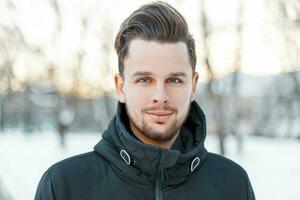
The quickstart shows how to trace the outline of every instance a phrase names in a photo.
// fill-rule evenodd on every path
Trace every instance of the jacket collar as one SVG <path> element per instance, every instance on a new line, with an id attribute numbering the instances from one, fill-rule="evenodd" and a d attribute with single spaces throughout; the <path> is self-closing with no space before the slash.
<path id="1" fill-rule="evenodd" d="M 191 104 L 190 112 L 187 119 L 183 125 L 178 136 L 176 143 L 182 141 L 183 145 L 183 149 L 180 151 L 172 148 L 170 149 L 166 149 L 151 145 L 145 144 L 134 137 L 128 130 L 125 125 L 128 119 L 126 112 L 125 105 L 121 103 L 118 103 L 117 111 L 108 128 L 103 134 L 103 138 L 95 147 L 95 151 L 107 159 L 118 174 L 123 177 L 141 186 L 147 184 L 153 185 L 153 180 L 160 176 L 163 185 L 165 186 L 178 184 L 185 180 L 195 169 L 200 167 L 206 158 L 207 152 L 204 146 L 204 142 L 206 134 L 206 123 L 205 116 L 198 104 L 194 100 Z"/>

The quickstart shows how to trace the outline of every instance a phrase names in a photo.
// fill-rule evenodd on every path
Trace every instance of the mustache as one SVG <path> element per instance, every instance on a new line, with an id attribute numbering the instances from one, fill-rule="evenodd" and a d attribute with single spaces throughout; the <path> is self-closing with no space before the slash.
<path id="1" fill-rule="evenodd" d="M 153 106 L 145 108 L 142 109 L 142 112 L 146 112 L 158 110 L 162 110 L 174 112 L 177 112 L 177 109 L 173 107 L 166 105 L 162 106 Z"/>

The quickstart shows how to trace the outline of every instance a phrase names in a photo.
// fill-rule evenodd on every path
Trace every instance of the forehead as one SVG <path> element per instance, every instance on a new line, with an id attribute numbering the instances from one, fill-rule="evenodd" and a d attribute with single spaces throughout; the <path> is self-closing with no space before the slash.
<path id="1" fill-rule="evenodd" d="M 131 75 L 137 71 L 145 71 L 150 72 L 155 75 L 161 75 L 168 74 L 176 72 L 183 72 L 187 74 L 192 73 L 192 68 L 190 63 L 186 44 L 184 42 L 168 43 L 163 43 L 156 41 L 147 41 L 140 39 L 135 39 L 131 41 L 129 47 L 128 54 L 124 62 L 124 75 Z"/>

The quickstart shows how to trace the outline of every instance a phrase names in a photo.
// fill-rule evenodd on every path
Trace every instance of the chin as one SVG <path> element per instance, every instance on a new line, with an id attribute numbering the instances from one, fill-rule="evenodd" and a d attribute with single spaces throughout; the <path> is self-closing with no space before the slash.
<path id="1" fill-rule="evenodd" d="M 163 134 L 165 132 L 170 129 L 171 129 L 171 126 L 168 124 L 161 124 L 157 123 L 152 126 L 153 127 L 153 131 L 156 132 Z"/>
<path id="2" fill-rule="evenodd" d="M 153 128 L 149 129 L 149 132 L 158 137 L 159 137 L 163 136 L 162 137 L 167 134 L 168 135 L 175 135 L 171 133 L 176 132 L 178 132 L 174 130 L 173 131 L 171 127 L 167 126 L 164 127 L 151 127 Z"/>

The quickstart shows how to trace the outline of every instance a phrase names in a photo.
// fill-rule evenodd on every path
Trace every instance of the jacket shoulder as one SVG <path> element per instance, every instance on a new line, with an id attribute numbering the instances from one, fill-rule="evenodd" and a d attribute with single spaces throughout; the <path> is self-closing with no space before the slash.
<path id="1" fill-rule="evenodd" d="M 91 152 L 90 152 L 74 156 L 71 157 L 58 162 L 51 166 L 47 171 L 48 173 L 51 177 L 53 181 L 58 180 L 64 179 L 64 183 L 65 181 L 66 180 L 75 182 L 77 181 L 81 182 L 85 180 L 92 181 L 94 176 L 95 177 L 101 178 L 105 175 L 105 171 L 107 171 L 108 163 L 105 159 L 98 154 L 93 151 Z"/>
<path id="2" fill-rule="evenodd" d="M 77 199 L 73 197 L 79 197 L 83 194 L 87 193 L 91 189 L 104 178 L 109 167 L 109 163 L 99 155 L 94 152 L 85 153 L 71 157 L 58 162 L 53 165 L 46 171 L 41 179 L 37 189 L 36 196 L 35 200 L 44 199 Z M 39 198 L 45 196 L 48 198 Z M 73 191 L 70 193 L 65 191 Z M 64 196 L 66 195 L 72 195 L 70 196 Z"/>
<path id="3" fill-rule="evenodd" d="M 220 155 L 214 154 L 209 152 L 207 158 L 205 162 L 206 169 L 211 180 L 215 187 L 220 189 L 223 191 L 224 199 L 240 199 L 255 200 L 254 192 L 253 191 L 247 172 L 238 164 L 231 160 Z M 236 195 L 238 198 L 232 198 L 232 194 Z"/>
<path id="4" fill-rule="evenodd" d="M 92 164 L 102 162 L 104 162 L 102 157 L 97 154 L 93 151 L 92 151 L 90 152 L 89 152 L 73 156 L 62 160 L 56 163 L 49 167 L 47 171 L 51 174 L 55 173 L 64 172 L 69 172 L 75 170 L 75 171 L 82 170 L 89 168 Z"/>
<path id="5" fill-rule="evenodd" d="M 209 166 L 209 169 L 216 172 L 224 173 L 232 175 L 235 174 L 241 176 L 247 176 L 247 174 L 246 172 L 240 165 L 233 161 L 223 156 L 216 154 L 212 153 L 208 153 L 207 160 L 206 158 L 206 162 Z"/>

